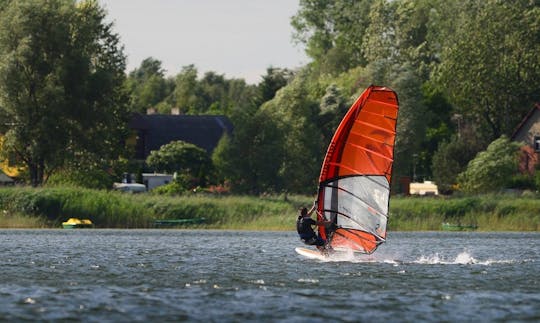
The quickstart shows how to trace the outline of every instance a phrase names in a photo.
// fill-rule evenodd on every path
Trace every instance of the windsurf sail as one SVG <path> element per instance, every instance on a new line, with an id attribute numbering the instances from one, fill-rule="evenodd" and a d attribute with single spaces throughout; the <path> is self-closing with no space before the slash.
<path id="1" fill-rule="evenodd" d="M 327 151 L 320 173 L 317 210 L 319 221 L 332 221 L 332 226 L 319 226 L 319 233 L 322 238 L 328 240 L 333 249 L 350 249 L 354 251 L 369 254 L 375 251 L 378 246 L 386 240 L 388 212 L 397 118 L 399 109 L 397 94 L 389 88 L 377 86 L 370 86 L 360 96 L 348 111 L 335 132 Z"/>

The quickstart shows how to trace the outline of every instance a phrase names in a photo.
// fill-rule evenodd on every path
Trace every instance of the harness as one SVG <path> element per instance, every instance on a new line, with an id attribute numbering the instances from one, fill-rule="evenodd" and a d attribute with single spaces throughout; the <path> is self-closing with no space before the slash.
<path id="1" fill-rule="evenodd" d="M 311 226 L 311 225 L 315 224 L 313 219 L 309 218 L 306 218 L 300 215 L 297 220 L 297 231 L 300 236 L 301 239 L 306 240 L 316 237 L 316 235 L 314 231 Z"/>

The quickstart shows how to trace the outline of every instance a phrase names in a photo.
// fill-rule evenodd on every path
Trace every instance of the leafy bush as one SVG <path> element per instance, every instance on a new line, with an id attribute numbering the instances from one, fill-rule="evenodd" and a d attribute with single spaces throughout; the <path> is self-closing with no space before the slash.
<path id="1" fill-rule="evenodd" d="M 47 182 L 47 185 L 60 186 L 75 186 L 94 189 L 110 189 L 113 185 L 114 179 L 104 169 L 79 169 L 75 170 L 71 169 L 66 169 L 52 175 Z"/>
<path id="2" fill-rule="evenodd" d="M 518 173 L 518 162 L 519 144 L 511 141 L 504 135 L 490 144 L 485 151 L 480 152 L 474 159 L 470 161 L 465 171 L 458 175 L 458 181 L 462 190 L 468 193 L 483 193 L 496 191 L 508 186 L 512 177 Z"/>
<path id="3" fill-rule="evenodd" d="M 462 137 L 454 136 L 449 142 L 443 141 L 439 146 L 432 159 L 432 166 L 434 179 L 442 193 L 451 192 L 453 189 L 453 185 L 456 184 L 458 174 L 462 172 L 466 167 L 468 162 L 473 158 L 476 151 L 476 144 L 466 140 Z"/>
<path id="4" fill-rule="evenodd" d="M 192 144 L 182 141 L 174 141 L 165 145 L 156 151 L 152 151 L 146 160 L 148 166 L 156 171 L 165 172 L 171 174 L 176 172 L 180 176 L 186 176 L 197 181 L 197 185 L 205 186 L 212 170 L 212 161 L 205 150 Z"/>

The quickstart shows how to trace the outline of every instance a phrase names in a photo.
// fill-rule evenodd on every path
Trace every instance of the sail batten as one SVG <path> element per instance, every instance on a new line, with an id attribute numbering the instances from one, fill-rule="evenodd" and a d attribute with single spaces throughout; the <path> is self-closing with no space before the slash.
<path id="1" fill-rule="evenodd" d="M 361 150 L 369 152 L 374 154 L 382 158 L 386 159 L 390 161 L 393 161 L 393 158 L 385 155 L 374 150 L 370 149 L 367 147 L 365 147 L 358 145 L 351 144 L 351 146 L 356 147 Z"/>
<path id="2" fill-rule="evenodd" d="M 321 237 L 328 238 L 331 246 L 335 248 L 348 248 L 356 252 L 371 253 L 386 239 L 390 189 L 398 112 L 398 100 L 395 92 L 385 87 L 369 86 L 353 104 L 339 125 L 328 148 L 321 170 L 319 181 L 318 206 L 318 220 L 334 222 L 334 226 L 318 228 Z"/>
<path id="3" fill-rule="evenodd" d="M 385 127 L 380 127 L 371 123 L 369 123 L 362 121 L 358 121 L 357 123 L 362 125 L 378 129 L 378 130 L 389 133 L 389 134 L 394 135 L 396 134 L 396 132 L 391 130 L 392 129 L 383 128 Z"/>

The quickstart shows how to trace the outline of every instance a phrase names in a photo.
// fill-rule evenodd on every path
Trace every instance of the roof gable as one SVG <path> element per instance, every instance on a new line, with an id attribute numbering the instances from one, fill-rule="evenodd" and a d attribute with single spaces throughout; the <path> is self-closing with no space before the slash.
<path id="1" fill-rule="evenodd" d="M 181 140 L 195 145 L 206 150 L 210 154 L 217 145 L 224 133 L 232 133 L 233 129 L 233 125 L 226 116 L 214 115 L 173 115 L 153 114 L 149 115 L 135 114 L 128 126 L 131 128 L 138 131 L 140 136 L 144 136 L 144 144 L 145 156 L 149 155 L 150 151 L 155 150 L 159 150 L 160 147 L 173 141 Z"/>
<path id="2" fill-rule="evenodd" d="M 516 141 L 526 141 L 527 137 L 529 137 L 528 133 L 534 125 L 535 120 L 540 120 L 540 103 L 536 103 L 519 124 L 514 132 L 511 137 L 511 140 Z"/>

